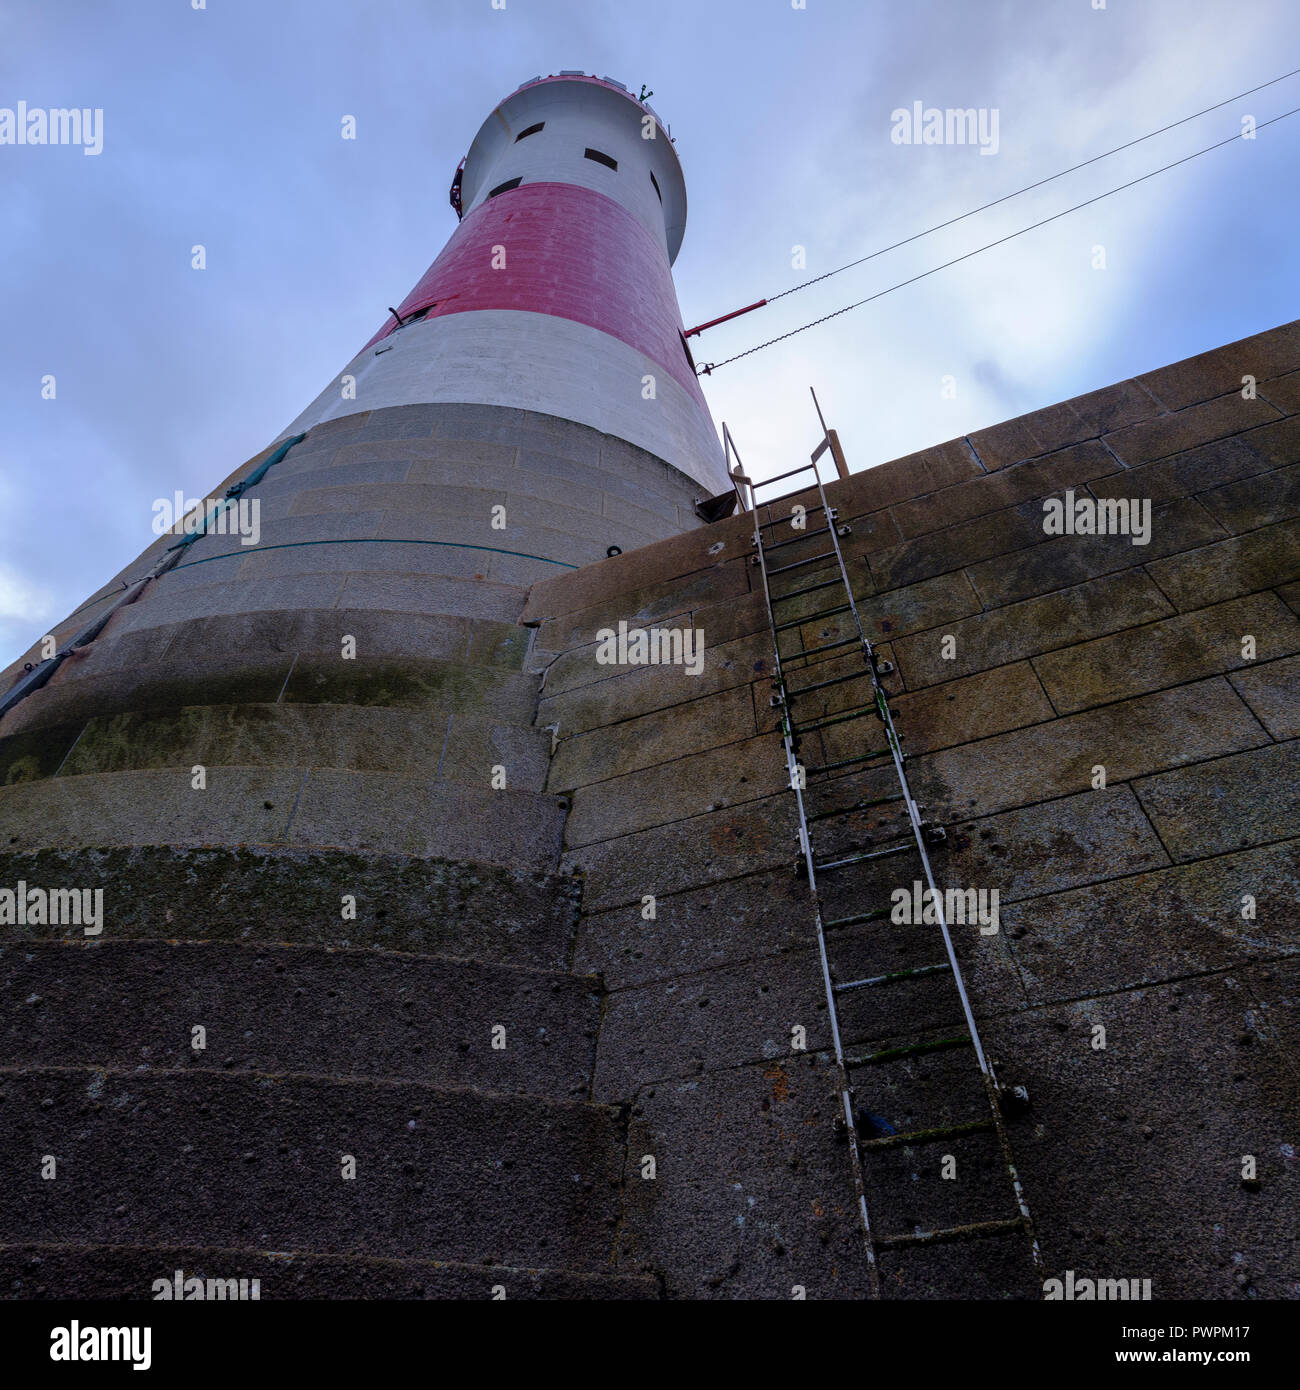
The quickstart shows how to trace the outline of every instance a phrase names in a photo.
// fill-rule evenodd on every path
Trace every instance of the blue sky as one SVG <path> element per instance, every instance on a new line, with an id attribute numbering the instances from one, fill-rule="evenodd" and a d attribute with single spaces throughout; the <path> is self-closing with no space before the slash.
<path id="1" fill-rule="evenodd" d="M 149 543 L 154 498 L 203 494 L 272 439 L 349 359 L 425 269 L 456 224 L 445 195 L 452 171 L 490 109 L 524 79 L 570 67 L 653 88 L 652 103 L 671 124 L 686 171 L 691 209 L 676 281 L 688 325 L 775 292 L 1300 65 L 1292 0 L 1084 0 L 790 0 L 458 0 L 210 0 L 198 11 L 189 0 L 9 0 L 0 17 L 0 107 L 102 107 L 104 151 L 0 145 L 0 252 L 4 264 L 0 377 L 0 659 L 16 655 Z M 755 472 L 790 466 L 817 438 L 807 388 L 813 384 L 856 469 L 871 465 L 1287 321 L 1297 315 L 1300 115 L 719 372 L 704 383 L 716 420 L 727 420 Z M 1300 76 L 705 335 L 696 358 L 716 361 L 1237 131 L 1244 113 L 1262 121 L 1300 104 Z M 999 150 L 891 143 L 891 111 L 913 104 L 997 110 Z M 193 244 L 207 247 L 207 270 L 190 269 Z M 356 116 L 357 139 L 340 139 L 343 116 Z M 56 399 L 40 398 L 44 375 L 56 377 Z M 807 270 L 792 269 L 793 247 L 806 247 Z M 1105 246 L 1106 270 L 1092 269 L 1095 245 Z"/>

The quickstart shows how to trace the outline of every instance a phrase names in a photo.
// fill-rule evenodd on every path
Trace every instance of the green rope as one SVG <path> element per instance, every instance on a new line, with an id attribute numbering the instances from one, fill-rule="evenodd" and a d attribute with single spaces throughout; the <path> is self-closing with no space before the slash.
<path id="1" fill-rule="evenodd" d="M 530 559 L 576 570 L 579 566 L 531 554 L 489 546 L 421 539 L 371 538 L 332 538 L 252 547 L 188 562 L 175 568 L 189 568 L 216 560 L 260 553 L 285 548 L 331 544 L 355 544 L 360 543 L 429 545 L 482 551 Z"/>

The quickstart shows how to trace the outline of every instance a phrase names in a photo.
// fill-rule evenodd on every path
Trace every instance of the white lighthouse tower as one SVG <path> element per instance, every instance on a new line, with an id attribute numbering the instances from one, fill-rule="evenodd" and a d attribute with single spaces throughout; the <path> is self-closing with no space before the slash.
<path id="1" fill-rule="evenodd" d="M 684 339 L 671 273 L 686 221 L 686 186 L 669 130 L 648 106 L 612 80 L 567 73 L 526 82 L 485 120 L 452 184 L 452 201 L 463 220 L 428 271 L 356 357 L 285 433 L 297 435 L 326 420 L 403 405 L 455 402 L 521 408 L 578 423 L 641 447 L 713 494 L 728 487 L 715 431 Z"/>

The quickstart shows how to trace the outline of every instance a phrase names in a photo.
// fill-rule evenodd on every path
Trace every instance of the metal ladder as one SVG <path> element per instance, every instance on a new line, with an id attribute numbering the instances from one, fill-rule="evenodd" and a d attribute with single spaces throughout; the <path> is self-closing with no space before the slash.
<path id="1" fill-rule="evenodd" d="M 800 865 L 808 880 L 843 1112 L 835 1127 L 847 1139 L 873 1294 L 881 1294 L 877 1251 L 1023 1232 L 1028 1240 L 1035 1273 L 1040 1280 L 1044 1271 L 1034 1227 L 1014 1162 L 1003 1114 L 1004 1096 L 980 1038 L 926 847 L 943 840 L 944 831 L 925 822 L 908 786 L 900 740 L 881 678 L 893 673 L 893 664 L 879 659 L 863 628 L 840 544 L 849 531 L 828 501 L 816 460 L 830 447 L 823 419 L 823 440 L 809 463 L 756 484 L 747 478 L 730 432 L 723 426 L 725 455 L 742 510 L 753 512 L 753 563 L 760 571 L 774 654 L 773 708 L 778 710 L 790 783 L 798 805 Z M 873 1232 L 866 1194 L 865 1163 L 876 1150 L 926 1144 L 989 1130 L 995 1133 L 1018 1213 L 1006 1219 L 981 1221 L 883 1237 Z M 828 920 L 818 877 L 853 865 L 904 853 L 918 858 L 935 910 L 946 959 L 920 967 L 857 979 L 838 979 L 830 962 L 826 932 L 890 917 L 890 908 L 872 908 Z M 972 1048 L 990 1113 L 988 1119 L 863 1139 L 860 1133 L 853 1073 L 910 1056 L 963 1047 Z M 851 991 L 886 988 L 912 978 L 950 973 L 958 995 L 967 1033 L 849 1058 L 842 1044 L 838 1000 Z M 799 698 L 863 677 L 859 670 L 807 684 L 792 686 L 790 666 L 841 648 L 847 655 L 855 646 L 861 650 L 872 687 L 869 703 L 802 724 L 795 716 Z M 809 829 L 810 823 L 899 801 L 909 827 L 898 845 L 819 860 Z M 867 770 L 892 764 L 898 791 L 809 816 L 804 800 L 808 779 L 847 770 Z M 797 758 L 801 735 L 876 717 L 886 745 L 816 767 L 803 767 Z M 822 618 L 850 613 L 853 635 L 782 658 L 780 635 Z M 795 514 L 772 518 L 772 509 L 800 498 L 810 503 L 815 485 L 816 504 L 803 506 L 803 520 L 820 514 L 825 524 L 817 529 L 797 529 L 791 538 L 774 541 L 763 533 L 792 524 Z M 830 605 L 794 619 L 778 621 L 776 606 L 814 592 L 824 592 Z M 788 574 L 797 580 L 815 565 L 834 561 L 834 575 L 775 594 L 772 581 Z M 783 564 L 781 550 L 819 535 L 827 536 L 827 549 Z M 804 474 L 805 486 L 760 502 L 758 490 Z"/>

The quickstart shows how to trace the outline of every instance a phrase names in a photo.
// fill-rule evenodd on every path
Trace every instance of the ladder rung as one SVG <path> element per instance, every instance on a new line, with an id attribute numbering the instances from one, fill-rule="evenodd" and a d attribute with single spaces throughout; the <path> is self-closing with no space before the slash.
<path id="1" fill-rule="evenodd" d="M 805 496 L 813 490 L 814 485 L 810 484 L 774 498 L 755 501 L 755 509 L 764 508 L 771 508 L 796 497 Z M 818 477 L 815 487 L 820 488 L 821 484 Z M 774 479 L 766 481 L 777 481 Z"/>
<path id="2" fill-rule="evenodd" d="M 851 766 L 879 757 L 890 756 L 891 750 L 887 748 L 869 752 L 819 767 L 805 768 L 806 775 L 814 775 L 828 772 Z"/>
<path id="3" fill-rule="evenodd" d="M 904 795 L 900 792 L 857 802 L 848 807 L 840 808 L 818 812 L 812 815 L 806 816 L 806 820 L 809 824 L 836 816 L 851 814 L 885 804 L 902 801 Z"/>
<path id="4" fill-rule="evenodd" d="M 788 698 L 792 698 L 810 693 L 852 680 L 861 679 L 872 674 L 869 665 L 866 670 L 852 672 L 803 687 L 793 688 L 787 688 L 785 692 Z"/>
<path id="5" fill-rule="evenodd" d="M 800 627 L 806 624 L 828 616 L 851 611 L 853 606 L 847 603 L 828 610 L 824 610 L 776 625 L 774 630 L 778 632 Z"/>
<path id="6" fill-rule="evenodd" d="M 831 551 L 767 571 L 769 577 L 830 558 L 834 558 L 835 552 Z"/>
<path id="7" fill-rule="evenodd" d="M 750 485 L 754 487 L 762 487 L 770 484 L 801 473 L 817 471 L 815 465 L 810 463 L 760 481 Z M 768 502 L 760 505 L 770 505 Z"/>
<path id="8" fill-rule="evenodd" d="M 823 925 L 826 930 L 844 928 L 889 917 L 891 908 L 880 908 L 840 918 L 825 921 Z"/>
<path id="9" fill-rule="evenodd" d="M 946 962 L 894 972 L 841 983 L 835 983 L 833 987 L 837 993 L 859 988 L 891 984 L 907 979 L 930 976 L 945 971 L 951 970 L 951 965 Z"/>
<path id="10" fill-rule="evenodd" d="M 1025 1229 L 1025 1219 L 1019 1216 L 1014 1218 L 977 1222 L 915 1234 L 882 1237 L 874 1241 L 876 1250 L 888 1250 L 986 1237 Z"/>
<path id="11" fill-rule="evenodd" d="M 771 600 L 773 603 L 783 601 L 830 586 L 843 583 L 841 576 L 837 575 L 833 578 L 780 595 L 773 595 Z"/>
<path id="12" fill-rule="evenodd" d="M 859 636 L 856 635 L 831 643 L 791 654 L 785 658 L 786 662 L 809 657 L 850 645 L 860 643 L 863 639 Z"/>
<path id="13" fill-rule="evenodd" d="M 913 838 L 902 843 L 882 849 L 864 852 L 822 864 L 813 864 L 816 872 L 822 872 L 895 855 L 902 853 L 915 852 L 915 842 Z"/>
<path id="14" fill-rule="evenodd" d="M 967 1034 L 916 1044 L 886 1049 L 866 1054 L 856 1058 L 846 1057 L 845 1062 L 847 1066 L 853 1067 L 883 1064 L 911 1056 L 971 1046 L 971 1038 Z"/>
<path id="15" fill-rule="evenodd" d="M 806 540 L 813 536 L 821 534 L 829 534 L 829 526 L 812 530 L 782 541 L 763 545 L 764 553 Z"/>
<path id="16" fill-rule="evenodd" d="M 773 526 L 790 524 L 791 518 L 787 517 L 781 517 L 768 521 L 756 523 L 760 528 Z M 805 509 L 805 516 L 825 510 L 821 503 Z M 769 507 L 771 503 L 759 503 L 759 507 Z"/>
<path id="17" fill-rule="evenodd" d="M 859 1149 L 874 1149 L 906 1145 L 939 1142 L 947 1138 L 988 1131 L 996 1127 L 992 1118 L 961 1124 L 886 1136 L 860 1142 Z"/>
<path id="18" fill-rule="evenodd" d="M 823 718 L 806 725 L 797 726 L 796 732 L 801 735 L 816 732 L 839 724 L 874 715 L 876 711 L 875 705 L 867 705 L 853 711 Z"/>

